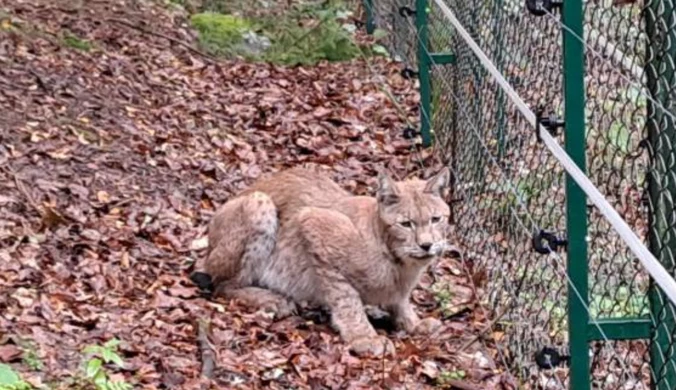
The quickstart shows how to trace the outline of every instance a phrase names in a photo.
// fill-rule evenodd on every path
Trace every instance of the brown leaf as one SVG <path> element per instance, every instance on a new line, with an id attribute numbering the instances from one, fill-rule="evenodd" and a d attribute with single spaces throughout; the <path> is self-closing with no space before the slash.
<path id="1" fill-rule="evenodd" d="M 23 352 L 20 348 L 12 344 L 0 345 L 0 362 L 9 363 L 19 359 L 22 356 Z"/>

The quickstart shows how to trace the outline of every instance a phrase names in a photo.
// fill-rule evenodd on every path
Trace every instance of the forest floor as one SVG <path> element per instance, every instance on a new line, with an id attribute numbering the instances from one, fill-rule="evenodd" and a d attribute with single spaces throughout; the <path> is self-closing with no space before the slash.
<path id="1" fill-rule="evenodd" d="M 293 67 L 216 59 L 199 51 L 195 32 L 190 30 L 186 11 L 157 2 L 137 0 L 83 1 L 0 0 L 0 367 L 9 367 L 34 388 L 83 388 L 90 362 L 82 348 L 116 339 L 123 368 L 108 363 L 100 366 L 109 378 L 146 389 L 175 388 L 410 388 L 509 389 L 513 379 L 494 364 L 495 352 L 484 343 L 468 344 L 480 334 L 487 321 L 462 262 L 447 258 L 434 265 L 412 297 L 422 315 L 443 318 L 443 329 L 430 337 L 417 337 L 385 329 L 396 346 L 396 358 L 375 359 L 353 357 L 321 313 L 309 313 L 279 321 L 230 301 L 203 299 L 187 277 L 194 260 L 204 255 L 206 227 L 216 208 L 263 174 L 302 164 L 320 164 L 344 187 L 358 194 L 373 194 L 375 170 L 383 166 L 399 178 L 428 175 L 441 166 L 432 150 L 420 150 L 402 134 L 407 121 L 416 121 L 418 97 L 415 82 L 400 77 L 400 66 L 383 57 L 309 66 Z M 205 344 L 197 322 L 207 323 L 216 366 L 212 380 L 200 377 Z M 383 91 L 383 85 L 402 104 L 399 110 Z"/>

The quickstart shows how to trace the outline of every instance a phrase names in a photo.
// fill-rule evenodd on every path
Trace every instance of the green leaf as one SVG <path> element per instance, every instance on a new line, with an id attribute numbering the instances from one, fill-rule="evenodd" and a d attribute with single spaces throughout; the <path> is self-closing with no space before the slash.
<path id="1" fill-rule="evenodd" d="M 113 363 L 117 366 L 121 368 L 124 368 L 124 362 L 120 355 L 114 352 L 111 352 L 110 359 L 109 361 Z"/>
<path id="2" fill-rule="evenodd" d="M 109 388 L 112 390 L 130 390 L 134 387 L 130 384 L 122 381 L 117 381 L 119 382 L 112 382 L 108 384 Z"/>
<path id="3" fill-rule="evenodd" d="M 98 375 L 97 374 L 101 372 L 102 362 L 99 358 L 94 358 L 89 361 L 86 368 L 86 372 L 85 373 L 87 378 L 94 378 Z"/>
<path id="4" fill-rule="evenodd" d="M 89 354 L 93 355 L 100 354 L 100 352 L 102 349 L 100 346 L 92 345 L 84 348 L 83 351 L 84 354 Z"/>
<path id="5" fill-rule="evenodd" d="M 121 343 L 121 341 L 115 338 L 108 341 L 104 344 L 104 347 L 110 349 L 116 349 Z"/>
<path id="6" fill-rule="evenodd" d="M 379 40 L 387 37 L 388 35 L 387 31 L 382 29 L 376 28 L 378 29 L 375 29 L 372 35 L 375 38 L 373 39 Z"/>
<path id="7" fill-rule="evenodd" d="M 372 49 L 373 53 L 387 57 L 388 55 L 389 57 L 389 53 L 386 48 L 381 45 L 378 45 L 376 44 L 372 46 Z"/>
<path id="8" fill-rule="evenodd" d="M 104 361 L 104 362 L 109 363 L 112 361 L 112 355 L 114 355 L 116 353 L 109 349 L 103 349 L 102 353 L 102 357 Z"/>
<path id="9" fill-rule="evenodd" d="M 107 389 L 108 387 L 108 381 L 105 373 L 103 370 L 99 370 L 95 377 L 93 381 L 96 386 L 102 389 Z"/>
<path id="10" fill-rule="evenodd" d="M 17 373 L 9 366 L 4 364 L 0 364 L 0 385 L 16 385 L 21 382 L 21 379 Z"/>

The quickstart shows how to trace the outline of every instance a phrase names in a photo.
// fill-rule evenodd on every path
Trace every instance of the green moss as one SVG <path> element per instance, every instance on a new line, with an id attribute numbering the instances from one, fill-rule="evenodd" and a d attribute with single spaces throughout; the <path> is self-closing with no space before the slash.
<path id="1" fill-rule="evenodd" d="M 191 24 L 199 33 L 199 38 L 201 46 L 209 52 L 215 55 L 228 56 L 236 54 L 237 47 L 242 41 L 242 34 L 253 26 L 248 20 L 231 15 L 226 15 L 208 12 L 196 14 L 191 17 Z"/>

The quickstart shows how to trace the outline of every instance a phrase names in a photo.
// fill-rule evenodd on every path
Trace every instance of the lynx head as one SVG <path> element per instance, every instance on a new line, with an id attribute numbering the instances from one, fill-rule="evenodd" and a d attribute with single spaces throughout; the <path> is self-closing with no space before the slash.
<path id="1" fill-rule="evenodd" d="M 442 198 L 442 191 L 449 185 L 450 175 L 449 168 L 445 168 L 427 181 L 415 179 L 398 182 L 393 181 L 387 174 L 381 173 L 378 178 L 379 186 L 377 196 L 380 220 L 383 224 L 388 247 L 395 257 L 405 264 L 425 265 L 443 253 L 447 246 L 447 234 L 449 227 L 450 208 Z"/>

